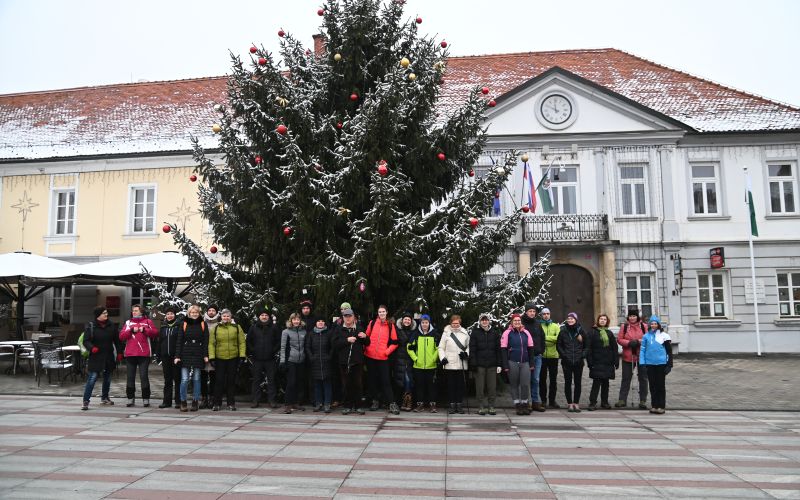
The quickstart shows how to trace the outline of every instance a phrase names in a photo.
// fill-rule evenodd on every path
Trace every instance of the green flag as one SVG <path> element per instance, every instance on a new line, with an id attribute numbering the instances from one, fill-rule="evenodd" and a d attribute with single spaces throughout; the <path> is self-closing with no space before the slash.
<path id="1" fill-rule="evenodd" d="M 754 237 L 759 235 L 757 226 L 755 208 L 753 199 L 752 190 L 751 179 L 748 173 L 747 180 L 747 201 L 749 209 L 750 225 L 751 233 Z"/>
<path id="2" fill-rule="evenodd" d="M 542 212 L 546 214 L 551 212 L 553 208 L 552 198 L 550 190 L 551 184 L 549 176 L 549 169 L 543 176 L 537 188 L 537 193 L 541 201 Z"/>

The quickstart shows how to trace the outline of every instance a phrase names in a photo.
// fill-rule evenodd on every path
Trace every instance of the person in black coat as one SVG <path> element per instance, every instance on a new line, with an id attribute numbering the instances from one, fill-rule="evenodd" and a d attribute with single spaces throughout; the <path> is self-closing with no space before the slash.
<path id="1" fill-rule="evenodd" d="M 338 366 L 340 377 L 344 391 L 344 407 L 341 414 L 357 413 L 361 415 L 365 413 L 361 406 L 363 383 L 364 350 L 371 340 L 365 334 L 363 326 L 357 322 L 352 309 L 344 309 L 342 313 L 343 320 L 341 325 L 337 325 L 333 330 L 332 337 L 335 353 L 335 361 Z"/>
<path id="2" fill-rule="evenodd" d="M 534 358 L 530 361 L 531 371 L 531 410 L 539 412 L 547 411 L 541 399 L 540 388 L 540 377 L 543 361 L 543 357 L 545 346 L 545 335 L 538 317 L 539 307 L 532 303 L 525 304 L 525 313 L 521 317 L 524 328 L 531 334 L 534 345 Z"/>
<path id="3" fill-rule="evenodd" d="M 181 369 L 180 364 L 174 363 L 178 333 L 183 323 L 176 315 L 177 309 L 171 306 L 166 309 L 164 320 L 161 325 L 159 332 L 158 343 L 158 351 L 162 365 L 162 369 L 164 380 L 163 398 L 159 408 L 168 408 L 172 406 L 174 393 L 174 401 L 176 409 L 180 407 L 180 379 Z"/>
<path id="4" fill-rule="evenodd" d="M 589 376 L 593 380 L 590 392 L 588 411 L 596 411 L 598 391 L 601 395 L 601 407 L 605 409 L 611 409 L 608 399 L 609 393 L 609 380 L 615 378 L 615 372 L 619 364 L 618 349 L 616 340 L 613 334 L 609 329 L 609 317 L 604 314 L 600 314 L 593 329 L 587 336 L 585 343 L 584 353 L 589 369 Z"/>
<path id="5" fill-rule="evenodd" d="M 181 376 L 180 395 L 181 401 L 180 412 L 188 412 L 187 399 L 187 387 L 191 374 L 193 382 L 193 396 L 191 411 L 197 411 L 199 407 L 199 402 L 201 391 L 201 372 L 208 360 L 209 328 L 201 316 L 201 307 L 195 304 L 189 307 L 186 318 L 179 329 L 174 362 L 181 365 Z"/>
<path id="6" fill-rule="evenodd" d="M 583 358 L 584 344 L 586 333 L 578 322 L 577 313 L 571 312 L 567 315 L 566 324 L 562 326 L 557 342 L 558 353 L 561 360 L 565 383 L 564 390 L 568 405 L 568 412 L 580 412 L 579 401 L 581 393 L 581 382 L 584 363 Z"/>
<path id="7" fill-rule="evenodd" d="M 491 326 L 489 314 L 482 314 L 479 319 L 479 323 L 472 330 L 470 335 L 469 356 L 468 366 L 475 371 L 476 397 L 479 402 L 478 415 L 484 415 L 487 411 L 491 415 L 495 415 L 496 387 L 497 376 L 502 370 L 502 361 L 500 345 L 501 333 L 498 328 Z"/>
<path id="8" fill-rule="evenodd" d="M 314 412 L 323 411 L 326 413 L 331 413 L 333 348 L 332 333 L 327 326 L 324 318 L 318 317 L 312 331 L 305 336 L 305 347 L 306 357 L 314 384 Z"/>
<path id="9" fill-rule="evenodd" d="M 278 361 L 277 357 L 280 350 L 281 338 L 281 331 L 274 323 L 268 311 L 263 311 L 259 314 L 258 321 L 251 325 L 246 338 L 247 355 L 252 364 L 252 407 L 257 408 L 260 403 L 263 385 L 266 385 L 267 399 L 272 408 L 278 408 L 276 398 L 277 392 L 276 377 Z"/>
<path id="10" fill-rule="evenodd" d="M 94 312 L 95 319 L 87 324 L 83 337 L 83 343 L 89 354 L 87 369 L 88 374 L 84 392 L 82 410 L 88 410 L 89 401 L 99 374 L 102 373 L 103 377 L 101 396 L 101 403 L 105 405 L 114 405 L 109 395 L 111 379 L 111 373 L 116 366 L 116 362 L 122 359 L 123 347 L 119 339 L 117 325 L 108 320 L 108 313 L 105 307 L 95 307 Z"/>
<path id="11" fill-rule="evenodd" d="M 401 317 L 396 323 L 396 328 L 398 347 L 393 354 L 394 360 L 393 367 L 395 384 L 402 389 L 403 393 L 401 404 L 401 410 L 406 411 L 412 411 L 413 372 L 412 371 L 413 362 L 406 348 L 417 328 L 417 323 L 410 312 L 404 312 Z"/>

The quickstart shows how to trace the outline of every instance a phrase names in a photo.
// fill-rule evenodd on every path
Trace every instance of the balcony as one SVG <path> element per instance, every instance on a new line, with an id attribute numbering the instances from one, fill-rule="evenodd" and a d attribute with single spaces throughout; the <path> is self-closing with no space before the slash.
<path id="1" fill-rule="evenodd" d="M 523 242 L 595 242 L 608 240 L 609 235 L 608 228 L 608 215 L 594 214 L 579 215 L 575 214 L 567 215 L 543 215 L 523 216 L 524 229 L 523 234 Z"/>

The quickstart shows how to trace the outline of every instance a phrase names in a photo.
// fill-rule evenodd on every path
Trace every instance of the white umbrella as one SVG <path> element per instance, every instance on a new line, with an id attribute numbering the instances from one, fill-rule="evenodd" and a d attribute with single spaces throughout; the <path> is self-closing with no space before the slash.
<path id="1" fill-rule="evenodd" d="M 46 257 L 26 252 L 11 252 L 13 253 L 0 254 L 0 278 L 17 278 L 22 277 L 44 279 L 54 279 L 75 276 L 81 272 L 81 266 L 53 258 Z"/>
<path id="2" fill-rule="evenodd" d="M 113 259 L 79 266 L 79 274 L 86 276 L 111 277 L 118 277 L 143 274 L 142 266 L 154 277 L 172 279 L 189 279 L 192 275 L 192 270 L 188 264 L 187 258 L 181 253 L 174 251 L 165 251 L 163 252 Z"/>

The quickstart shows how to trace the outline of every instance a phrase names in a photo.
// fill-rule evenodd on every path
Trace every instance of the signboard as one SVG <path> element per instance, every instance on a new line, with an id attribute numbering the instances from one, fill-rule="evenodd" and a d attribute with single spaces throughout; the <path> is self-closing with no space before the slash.
<path id="1" fill-rule="evenodd" d="M 759 304 L 766 303 L 765 285 L 764 280 L 760 279 L 756 279 L 755 284 L 756 297 Z M 753 279 L 744 279 L 745 293 L 745 303 L 749 304 L 753 303 Z"/>
<path id="2" fill-rule="evenodd" d="M 724 247 L 716 247 L 711 249 L 710 250 L 710 260 L 711 268 L 714 269 L 725 268 L 724 251 Z"/>

